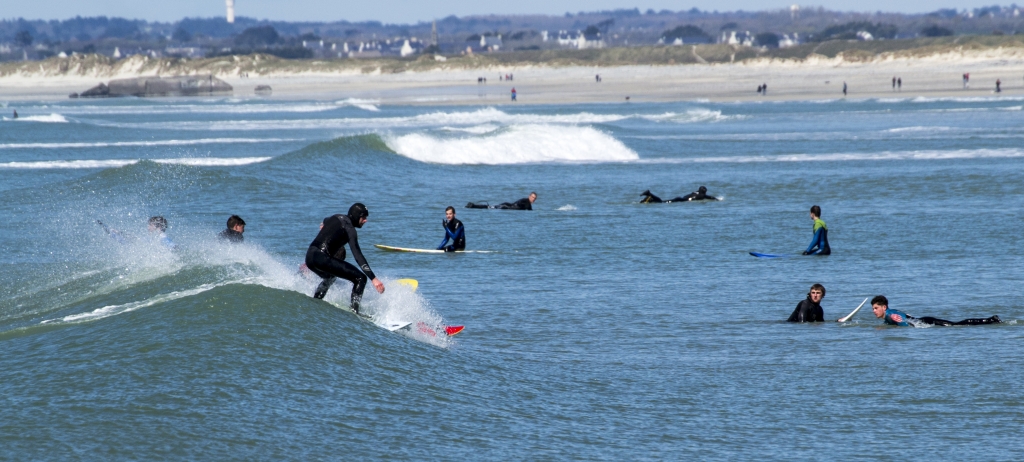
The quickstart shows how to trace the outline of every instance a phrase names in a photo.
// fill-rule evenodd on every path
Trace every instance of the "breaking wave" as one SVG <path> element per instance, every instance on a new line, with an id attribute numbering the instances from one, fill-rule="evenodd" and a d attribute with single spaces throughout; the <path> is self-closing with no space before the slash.
<path id="1" fill-rule="evenodd" d="M 634 161 L 639 159 L 638 154 L 610 135 L 590 127 L 571 127 L 551 125 L 515 125 L 505 129 L 484 135 L 455 138 L 443 138 L 420 133 L 389 137 L 385 137 L 385 142 L 390 149 L 401 155 L 417 161 L 442 164 L 486 164 L 490 165 L 550 162 L 577 163 Z"/>
<path id="2" fill-rule="evenodd" d="M 12 162 L 0 163 L 0 169 L 93 169 L 116 168 L 135 164 L 142 161 L 138 159 L 109 159 L 107 160 L 69 160 L 47 161 Z M 147 161 L 163 164 L 172 164 L 190 166 L 210 167 L 231 166 L 239 166 L 263 162 L 271 159 L 271 157 L 245 157 L 241 158 L 189 158 L 167 159 L 151 159 Z"/>

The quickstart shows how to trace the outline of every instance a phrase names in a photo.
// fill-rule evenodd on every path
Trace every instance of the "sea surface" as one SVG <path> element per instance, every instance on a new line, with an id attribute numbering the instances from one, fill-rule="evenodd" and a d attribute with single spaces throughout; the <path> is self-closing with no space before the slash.
<path id="1" fill-rule="evenodd" d="M 1024 456 L 1024 292 L 1024 234 L 1024 97 L 910 98 L 776 102 L 570 105 L 390 106 L 368 100 L 292 101 L 269 99 L 122 99 L 0 104 L 0 448 L 2 460 L 781 460 L 1021 460 Z M 369 263 L 388 288 L 382 296 L 368 287 L 363 309 L 375 319 L 467 326 L 451 339 L 413 328 L 392 333 L 347 311 L 349 284 L 339 281 L 323 301 L 310 298 L 318 281 L 296 271 L 322 220 L 359 201 L 371 211 L 358 237 Z M 998 315 L 1006 322 L 990 327 L 885 328 L 866 305 L 850 323 L 789 324 L 784 321 L 815 282 L 826 286 L 825 317 L 834 321 L 873 295 L 885 294 L 894 309 L 953 320 Z M 465 224 L 469 248 L 493 253 L 436 255 L 383 252 L 372 244 L 434 249 L 444 236 L 440 223 L 449 204 Z M 822 207 L 833 255 L 759 260 L 747 252 L 799 255 L 812 239 L 811 205 Z M 720 202 L 639 204 L 640 193 L 647 189 L 667 200 L 703 186 Z M 533 211 L 466 210 L 465 203 L 516 201 L 533 191 L 539 195 Z M 168 220 L 176 251 L 164 249 L 146 230 L 146 220 L 159 214 Z M 227 245 L 216 238 L 232 213 L 246 220 L 244 245 Z M 419 280 L 418 292 L 394 282 L 401 277 Z M 109 237 L 97 220 L 126 237 Z"/>

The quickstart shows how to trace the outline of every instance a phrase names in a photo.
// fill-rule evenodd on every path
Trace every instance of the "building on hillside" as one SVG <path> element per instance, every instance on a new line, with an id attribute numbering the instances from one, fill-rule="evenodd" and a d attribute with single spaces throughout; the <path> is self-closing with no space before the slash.
<path id="1" fill-rule="evenodd" d="M 754 45 L 755 39 L 753 35 L 748 31 L 737 31 L 723 31 L 719 38 L 718 43 L 725 44 L 746 46 L 751 47 Z"/>
<path id="2" fill-rule="evenodd" d="M 798 45 L 802 42 L 800 38 L 798 33 L 793 33 L 791 37 L 789 34 L 783 34 L 779 41 L 779 48 L 786 48 Z"/>

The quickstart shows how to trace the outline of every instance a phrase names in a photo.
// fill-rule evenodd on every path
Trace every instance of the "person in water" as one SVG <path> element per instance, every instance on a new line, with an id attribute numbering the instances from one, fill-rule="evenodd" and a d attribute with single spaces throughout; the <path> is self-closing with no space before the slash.
<path id="1" fill-rule="evenodd" d="M 649 190 L 644 191 L 641 195 L 643 198 L 640 203 L 664 203 L 709 200 L 718 200 L 717 197 L 707 195 L 707 188 L 703 185 L 696 191 L 681 197 L 677 197 L 668 201 L 664 201 L 657 196 L 653 195 Z"/>
<path id="2" fill-rule="evenodd" d="M 820 303 L 825 295 L 825 288 L 820 284 L 813 284 L 810 289 L 806 299 L 800 302 L 787 320 L 787 322 L 824 322 L 823 310 Z"/>
<path id="3" fill-rule="evenodd" d="M 827 226 L 824 221 L 820 219 L 821 213 L 821 208 L 817 205 L 813 205 L 810 210 L 810 217 L 813 221 L 813 237 L 811 242 L 807 249 L 803 252 L 803 255 L 830 255 L 831 251 L 828 241 L 828 233 Z"/>
<path id="4" fill-rule="evenodd" d="M 367 280 L 371 280 L 378 293 L 384 293 L 385 288 L 382 282 L 377 279 L 365 259 L 358 244 L 356 228 L 361 228 L 368 220 L 368 209 L 361 203 L 355 203 L 350 208 L 347 215 L 338 214 L 325 218 L 319 233 L 311 243 L 307 251 L 305 262 L 308 269 L 323 279 L 313 296 L 322 300 L 338 276 L 353 283 L 350 306 L 358 315 L 361 299 Z M 359 264 L 359 268 L 343 260 L 346 254 L 344 244 L 348 244 L 355 260 Z"/>
<path id="5" fill-rule="evenodd" d="M 233 243 L 242 243 L 244 240 L 243 232 L 246 224 L 242 218 L 236 215 L 231 215 L 227 221 L 227 229 L 223 230 L 219 235 L 220 239 Z"/>
<path id="6" fill-rule="evenodd" d="M 980 325 L 1001 323 L 1001 319 L 996 315 L 986 318 L 970 318 L 955 322 L 945 320 L 932 317 L 926 317 L 916 318 L 901 311 L 889 308 L 887 298 L 882 295 L 877 295 L 871 301 L 873 312 L 877 318 L 882 318 L 885 324 L 899 326 L 909 326 L 916 322 L 930 325 L 943 326 L 968 325 Z"/>
<path id="7" fill-rule="evenodd" d="M 444 250 L 448 252 L 460 251 L 465 250 L 466 244 L 464 227 L 461 221 L 455 218 L 455 208 L 449 205 L 445 210 L 445 218 L 442 223 L 443 228 L 445 231 L 445 236 L 443 240 L 437 248 L 437 250 Z M 448 245 L 449 238 L 452 240 L 452 244 Z"/>
<path id="8" fill-rule="evenodd" d="M 489 209 L 523 210 L 532 210 L 532 203 L 534 203 L 537 198 L 536 192 L 531 192 L 527 198 L 523 198 L 513 203 L 506 202 L 495 206 L 491 206 L 486 204 L 476 204 L 471 202 L 466 205 L 466 208 Z"/>
<path id="9" fill-rule="evenodd" d="M 168 222 L 163 216 L 155 216 L 148 219 L 148 231 L 155 236 L 158 241 L 167 248 L 171 250 L 176 250 L 176 244 L 165 234 L 168 227 Z"/>

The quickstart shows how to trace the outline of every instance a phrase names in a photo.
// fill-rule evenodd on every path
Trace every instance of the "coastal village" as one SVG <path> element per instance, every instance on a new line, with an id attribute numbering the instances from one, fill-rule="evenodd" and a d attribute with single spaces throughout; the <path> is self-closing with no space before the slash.
<path id="1" fill-rule="evenodd" d="M 94 53 L 118 60 L 132 56 L 197 58 L 262 53 L 288 59 L 414 58 L 428 53 L 437 57 L 532 51 L 649 46 L 677 46 L 701 44 L 718 44 L 767 50 L 832 40 L 869 41 L 962 35 L 1024 35 L 1024 19 L 1018 6 L 977 8 L 970 10 L 941 9 L 928 14 L 873 13 L 846 13 L 793 5 L 787 9 L 760 12 L 662 11 L 621 10 L 571 13 L 560 16 L 521 16 L 451 17 L 410 25 L 387 25 L 376 22 L 287 23 L 235 16 L 235 0 L 227 0 L 225 17 L 204 19 L 188 18 L 171 24 L 103 17 L 46 21 L 0 20 L 0 62 L 41 60 Z"/>

